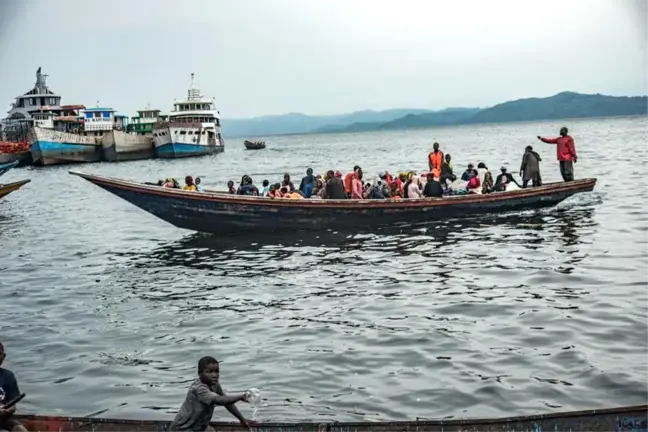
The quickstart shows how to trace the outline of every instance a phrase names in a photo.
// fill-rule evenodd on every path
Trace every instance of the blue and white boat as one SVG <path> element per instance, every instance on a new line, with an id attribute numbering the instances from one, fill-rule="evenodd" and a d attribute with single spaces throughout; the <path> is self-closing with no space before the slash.
<path id="1" fill-rule="evenodd" d="M 174 101 L 174 110 L 170 112 L 168 121 L 158 123 L 153 126 L 153 136 L 156 156 L 160 158 L 172 158 L 198 156 L 219 153 L 224 150 L 224 144 L 221 133 L 220 115 L 216 108 L 213 100 L 206 99 L 194 85 L 194 74 L 191 73 L 191 86 L 188 91 L 186 100 Z"/>

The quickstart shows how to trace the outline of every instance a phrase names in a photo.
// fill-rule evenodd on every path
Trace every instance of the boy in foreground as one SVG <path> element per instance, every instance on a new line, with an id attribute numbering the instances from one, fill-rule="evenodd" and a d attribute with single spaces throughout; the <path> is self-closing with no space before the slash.
<path id="1" fill-rule="evenodd" d="M 1 367 L 6 356 L 2 343 L 0 343 L 0 430 L 15 431 L 26 431 L 28 430 L 12 417 L 16 410 L 16 405 L 15 405 L 8 409 L 4 409 L 5 405 L 18 397 L 20 393 L 15 376 L 12 372 Z"/>
<path id="2" fill-rule="evenodd" d="M 247 421 L 235 406 L 236 402 L 243 401 L 247 402 L 247 394 L 233 396 L 225 395 L 219 383 L 219 363 L 215 358 L 207 356 L 200 359 L 198 363 L 198 372 L 199 378 L 192 383 L 187 393 L 185 400 L 175 418 L 169 427 L 169 431 L 204 431 L 208 429 L 215 405 L 225 406 L 228 411 L 238 419 L 243 427 L 250 429 Z"/>

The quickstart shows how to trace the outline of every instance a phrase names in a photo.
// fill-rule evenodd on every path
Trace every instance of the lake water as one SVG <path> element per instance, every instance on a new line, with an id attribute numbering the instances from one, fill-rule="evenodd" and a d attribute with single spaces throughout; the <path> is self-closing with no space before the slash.
<path id="1" fill-rule="evenodd" d="M 646 403 L 648 386 L 648 250 L 646 151 L 646 118 L 622 118 L 461 127 L 359 134 L 268 137 L 265 151 L 244 151 L 242 140 L 228 140 L 226 153 L 206 158 L 78 165 L 74 170 L 144 181 L 189 174 L 202 176 L 206 186 L 223 188 L 226 181 L 249 173 L 258 185 L 265 178 L 278 181 L 287 170 L 298 182 L 306 168 L 350 170 L 357 162 L 368 176 L 383 170 L 425 169 L 427 154 L 435 140 L 453 157 L 457 172 L 470 162 L 484 161 L 494 172 L 504 163 L 516 173 L 525 146 L 531 144 L 543 156 L 542 172 L 545 182 L 560 180 L 554 147 L 536 141 L 535 135 L 553 136 L 564 123 L 569 126 L 580 156 L 575 168 L 577 178 L 598 177 L 595 192 L 578 195 L 552 209 L 467 220 L 451 220 L 414 230 L 388 230 L 367 234 L 320 232 L 275 236 L 269 224 L 267 236 L 225 239 L 179 230 L 67 172 L 70 166 L 17 169 L 2 177 L 4 183 L 30 177 L 31 183 L 0 201 L 0 265 L 1 271 L 0 335 L 8 354 L 5 366 L 14 370 L 27 397 L 19 409 L 28 413 L 163 419 L 171 419 L 181 403 L 200 356 L 211 355 L 221 360 L 221 382 L 228 392 L 259 387 L 263 400 L 256 419 L 372 420 L 515 415 Z M 217 417 L 230 419 L 225 409 L 217 409 Z"/>

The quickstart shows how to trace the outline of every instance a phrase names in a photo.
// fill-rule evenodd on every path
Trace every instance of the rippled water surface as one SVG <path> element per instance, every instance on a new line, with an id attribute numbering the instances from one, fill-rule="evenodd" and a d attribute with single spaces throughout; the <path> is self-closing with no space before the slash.
<path id="1" fill-rule="evenodd" d="M 5 365 L 16 372 L 26 397 L 22 412 L 116 417 L 170 419 L 180 405 L 201 356 L 212 355 L 222 360 L 221 381 L 230 393 L 257 386 L 264 397 L 256 419 L 371 420 L 511 415 L 647 403 L 647 240 L 646 122 L 645 118 L 567 121 L 580 154 L 575 176 L 599 178 L 594 192 L 577 196 L 552 209 L 467 220 L 449 220 L 410 230 L 387 230 L 361 235 L 351 232 L 296 233 L 277 237 L 269 224 L 267 236 L 226 239 L 179 230 L 67 172 L 70 167 L 15 169 L 2 178 L 6 182 L 29 177 L 33 182 L 0 201 L 0 265 L 1 271 L 0 336 L 9 354 Z M 201 175 L 208 187 L 224 188 L 224 181 L 249 173 L 257 183 L 266 178 L 277 181 L 286 170 L 298 181 L 306 167 L 348 170 L 358 162 L 368 175 L 383 169 L 423 168 L 433 140 L 453 156 L 458 171 L 468 162 L 485 161 L 492 170 L 506 163 L 516 172 L 525 145 L 532 144 L 541 154 L 544 181 L 559 180 L 554 147 L 537 142 L 534 136 L 555 134 L 562 121 L 361 134 L 269 137 L 266 151 L 244 151 L 241 140 L 228 140 L 226 153 L 206 158 L 81 165 L 73 168 L 88 172 L 144 181 L 170 176 Z"/>

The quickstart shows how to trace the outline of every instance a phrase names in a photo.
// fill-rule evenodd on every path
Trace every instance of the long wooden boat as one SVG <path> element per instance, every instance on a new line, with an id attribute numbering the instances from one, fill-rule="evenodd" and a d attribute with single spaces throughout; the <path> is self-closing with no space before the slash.
<path id="1" fill-rule="evenodd" d="M 262 141 L 257 142 L 253 142 L 246 140 L 244 142 L 246 149 L 251 150 L 255 150 L 264 149 L 266 146 L 265 142 L 260 142 Z"/>
<path id="2" fill-rule="evenodd" d="M 228 235 L 247 234 L 253 231 L 267 232 L 280 230 L 293 231 L 300 229 L 316 230 L 357 228 L 370 229 L 401 224 L 425 223 L 452 218 L 533 209 L 552 206 L 577 193 L 592 191 L 597 179 L 586 179 L 569 182 L 550 183 L 539 187 L 481 195 L 469 195 L 434 198 L 391 200 L 350 200 L 280 199 L 235 195 L 219 192 L 194 192 L 137 183 L 129 181 L 71 171 L 70 174 L 79 176 L 177 227 L 195 231 Z"/>
<path id="3" fill-rule="evenodd" d="M 0 198 L 2 198 L 11 193 L 19 189 L 26 184 L 30 182 L 30 179 L 25 179 L 27 180 L 23 180 L 7 184 L 4 185 L 0 184 Z"/>
<path id="4" fill-rule="evenodd" d="M 255 432 L 393 432 L 399 431 L 438 432 L 469 431 L 473 432 L 484 431 L 558 431 L 646 431 L 647 425 L 646 413 L 648 409 L 648 405 L 641 405 L 608 409 L 579 411 L 501 418 L 471 419 L 429 420 L 383 422 L 310 422 L 288 423 L 258 423 L 251 428 Z M 54 432 L 81 431 L 91 431 L 95 432 L 110 431 L 163 432 L 168 430 L 169 421 L 146 421 L 80 417 L 17 416 L 16 418 L 30 431 Z M 213 422 L 211 427 L 220 432 L 231 432 L 244 430 L 237 423 Z"/>

